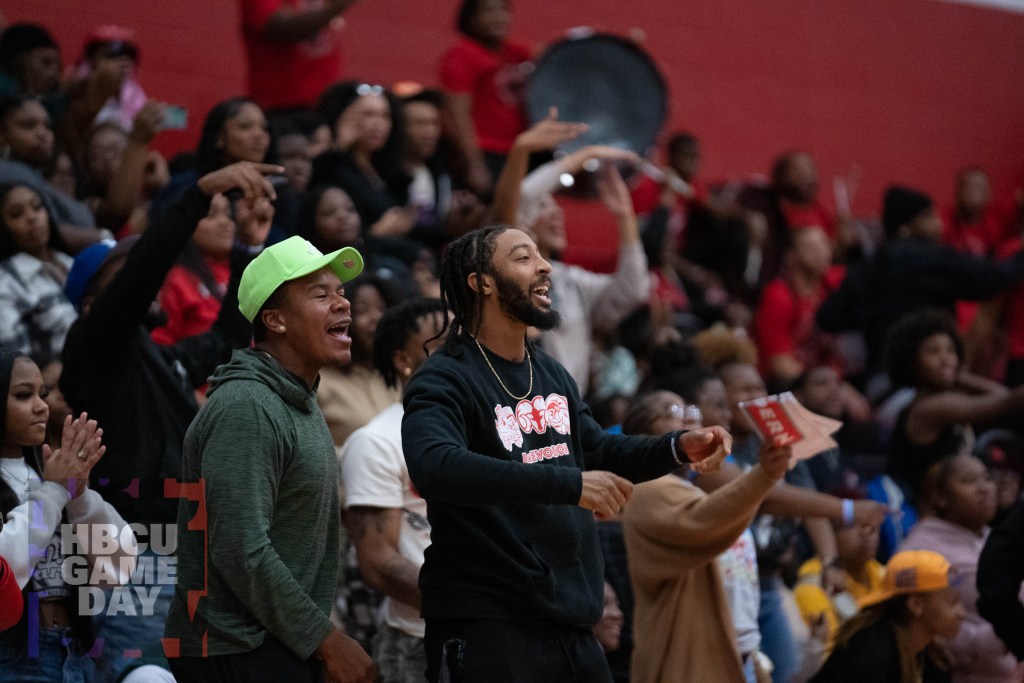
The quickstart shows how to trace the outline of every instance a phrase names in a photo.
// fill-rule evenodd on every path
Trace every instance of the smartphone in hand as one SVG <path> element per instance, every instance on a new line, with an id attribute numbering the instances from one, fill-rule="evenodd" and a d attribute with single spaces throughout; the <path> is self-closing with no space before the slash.
<path id="1" fill-rule="evenodd" d="M 161 124 L 161 130 L 182 130 L 187 128 L 188 120 L 187 110 L 182 107 L 174 105 L 165 105 L 163 117 Z"/>

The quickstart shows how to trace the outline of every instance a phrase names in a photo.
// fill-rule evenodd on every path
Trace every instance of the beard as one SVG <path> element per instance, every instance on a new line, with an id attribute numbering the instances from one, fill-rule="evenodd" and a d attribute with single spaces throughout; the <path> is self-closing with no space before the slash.
<path id="1" fill-rule="evenodd" d="M 519 288 L 512 280 L 508 279 L 497 273 L 491 273 L 495 280 L 501 306 L 505 313 L 513 319 L 543 331 L 552 329 L 558 326 L 562 320 L 559 313 L 552 309 L 545 310 L 534 305 L 531 300 L 529 291 L 541 283 L 532 284 L 526 291 Z"/>

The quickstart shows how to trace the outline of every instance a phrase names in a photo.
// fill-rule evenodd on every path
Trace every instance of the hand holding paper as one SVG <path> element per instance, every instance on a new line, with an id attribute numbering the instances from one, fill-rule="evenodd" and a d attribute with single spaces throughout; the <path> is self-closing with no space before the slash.
<path id="1" fill-rule="evenodd" d="M 790 469 L 797 461 L 808 459 L 824 451 L 837 447 L 837 444 L 831 436 L 842 427 L 842 422 L 813 413 L 802 406 L 790 392 L 750 400 L 739 404 L 751 425 L 763 441 L 772 442 L 780 446 L 790 446 L 792 451 Z"/>

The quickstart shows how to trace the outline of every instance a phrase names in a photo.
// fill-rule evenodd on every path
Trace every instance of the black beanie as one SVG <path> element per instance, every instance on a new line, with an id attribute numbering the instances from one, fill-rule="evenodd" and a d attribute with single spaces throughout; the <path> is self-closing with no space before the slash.
<path id="1" fill-rule="evenodd" d="M 933 206 L 932 199 L 925 194 L 909 188 L 898 186 L 890 186 L 885 192 L 883 202 L 883 225 L 885 234 L 888 239 L 894 237 L 901 226 L 906 225 Z"/>
<path id="2" fill-rule="evenodd" d="M 29 51 L 42 47 L 60 48 L 57 43 L 49 32 L 41 25 L 26 23 L 15 23 L 7 27 L 0 35 L 0 68 L 9 69 L 14 66 L 14 61 L 21 55 Z"/>

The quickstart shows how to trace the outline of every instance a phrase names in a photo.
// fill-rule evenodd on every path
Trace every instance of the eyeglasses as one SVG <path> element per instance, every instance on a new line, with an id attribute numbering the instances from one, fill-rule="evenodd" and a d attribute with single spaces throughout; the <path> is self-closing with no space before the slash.
<path id="1" fill-rule="evenodd" d="M 686 422 L 695 423 L 702 423 L 702 414 L 699 408 L 695 405 L 681 405 L 677 403 L 672 403 L 664 408 L 672 417 L 679 418 Z"/>
<path id="2" fill-rule="evenodd" d="M 362 83 L 356 86 L 356 94 L 360 96 L 375 95 L 379 96 L 384 94 L 384 90 L 383 86 L 364 83 Z"/>

